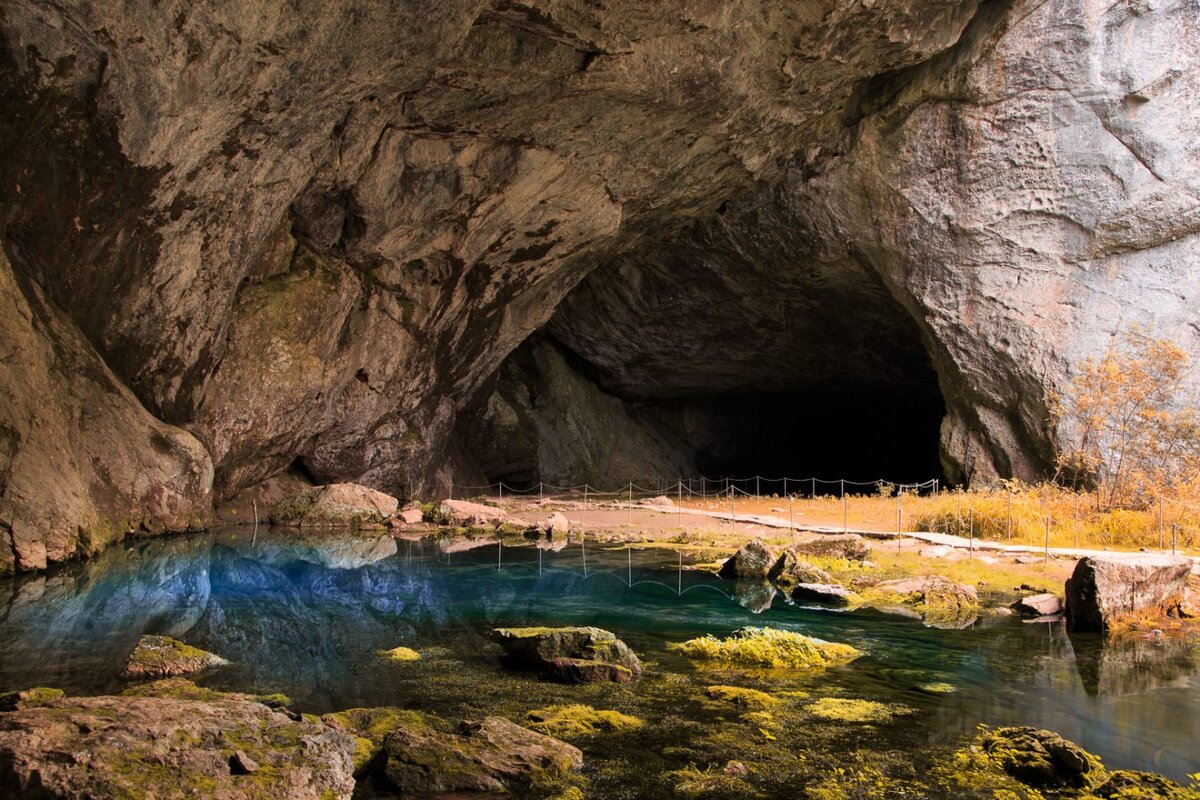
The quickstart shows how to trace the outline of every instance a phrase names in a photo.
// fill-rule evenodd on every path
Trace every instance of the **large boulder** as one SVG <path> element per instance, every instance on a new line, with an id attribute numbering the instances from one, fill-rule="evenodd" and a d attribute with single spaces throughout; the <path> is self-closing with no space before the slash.
<path id="1" fill-rule="evenodd" d="M 1165 614 L 1182 601 L 1191 567 L 1191 561 L 1187 558 L 1162 555 L 1140 555 L 1136 559 L 1100 556 L 1080 559 L 1066 585 L 1066 614 L 1069 628 L 1074 631 L 1107 632 L 1123 618 L 1142 613 Z"/>
<path id="2" fill-rule="evenodd" d="M 307 489 L 286 498 L 273 508 L 270 515 L 271 523 L 278 525 L 309 527 L 349 527 L 353 528 L 382 527 L 388 517 L 396 512 L 399 504 L 396 498 L 365 486 L 352 483 L 338 483 Z"/>
<path id="3" fill-rule="evenodd" d="M 570 627 L 554 628 L 534 627 L 530 628 L 501 628 L 493 631 L 493 637 L 505 651 L 511 664 L 520 668 L 540 670 L 560 679 L 579 682 L 626 682 L 642 673 L 642 665 L 636 654 L 622 641 L 610 632 L 594 627 Z"/>
<path id="4" fill-rule="evenodd" d="M 191 674 L 229 663 L 224 658 L 166 636 L 143 635 L 128 658 L 122 673 L 123 677 L 139 679 L 150 678 L 164 678 Z"/>
<path id="5" fill-rule="evenodd" d="M 980 610 L 978 594 L 974 587 L 953 582 L 941 576 L 921 576 L 880 582 L 864 590 L 871 604 L 883 610 L 909 614 L 919 614 L 926 624 L 941 627 L 961 627 L 972 622 Z"/>
<path id="6" fill-rule="evenodd" d="M 756 538 L 743 545 L 735 554 L 725 561 L 718 572 L 719 576 L 726 579 L 766 579 L 779 557 L 776 551 L 761 540 Z"/>
<path id="7" fill-rule="evenodd" d="M 507 521 L 508 517 L 504 509 L 497 507 L 469 501 L 448 499 L 441 502 L 435 510 L 434 517 L 435 521 L 441 524 L 467 528 L 495 527 Z"/>
<path id="8" fill-rule="evenodd" d="M 430 793 L 474 791 L 503 793 L 515 788 L 541 774 L 561 775 L 582 766 L 583 758 L 579 749 L 544 734 L 535 732 L 498 717 L 488 717 L 478 722 L 463 721 L 456 733 L 446 733 L 429 726 L 403 725 L 388 735 L 383 744 L 386 759 L 385 774 L 389 782 L 404 796 Z"/>
<path id="9" fill-rule="evenodd" d="M 163 798 L 208 797 L 235 800 L 269 797 L 309 800 L 350 799 L 354 786 L 351 769 L 354 737 L 314 721 L 296 720 L 261 703 L 229 698 L 203 702 L 162 697 L 105 697 L 65 698 L 0 714 L 0 796 L 52 798 Z"/>

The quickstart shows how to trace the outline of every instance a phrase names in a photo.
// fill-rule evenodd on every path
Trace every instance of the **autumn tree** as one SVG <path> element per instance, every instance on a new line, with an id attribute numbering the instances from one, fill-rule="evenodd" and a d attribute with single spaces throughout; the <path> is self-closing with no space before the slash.
<path id="1" fill-rule="evenodd" d="M 1058 479 L 1077 485 L 1087 485 L 1096 490 L 1100 507 L 1144 505 L 1171 489 L 1200 475 L 1200 418 L 1194 406 L 1185 401 L 1185 384 L 1191 362 L 1186 351 L 1171 340 L 1157 339 L 1136 328 L 1120 338 L 1099 360 L 1090 358 L 1081 363 L 1067 391 L 1049 398 L 1053 422 L 1061 440 L 1069 443 L 1059 452 Z"/>

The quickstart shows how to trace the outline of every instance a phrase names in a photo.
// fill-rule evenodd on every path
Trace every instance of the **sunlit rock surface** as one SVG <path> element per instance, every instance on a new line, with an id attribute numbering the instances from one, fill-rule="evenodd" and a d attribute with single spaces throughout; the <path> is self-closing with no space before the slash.
<path id="1" fill-rule="evenodd" d="M 181 529 L 202 520 L 219 501 L 293 466 L 317 483 L 355 481 L 404 498 L 511 470 L 573 478 L 604 466 L 588 459 L 598 440 L 643 439 L 645 462 L 612 464 L 612 472 L 679 470 L 691 447 L 719 452 L 730 427 L 694 398 L 780 391 L 841 400 L 883 391 L 889 403 L 945 408 L 939 453 L 950 478 L 1037 477 L 1054 456 L 1043 397 L 1122 326 L 1142 322 L 1194 349 L 1200 265 L 1200 158 L 1196 155 L 1197 7 L 1185 1 L 1111 6 L 1098 0 L 806 2 L 771 8 L 551 0 L 520 4 L 462 0 L 370 6 L 267 0 L 165 9 L 146 0 L 121 6 L 13 0 L 0 13 L 0 212 L 5 360 L 0 422 L 0 569 L 37 567 L 94 549 L 129 530 Z M 538 400 L 552 410 L 586 395 L 612 412 L 590 432 L 496 406 L 529 385 L 570 393 Z M 513 381 L 501 364 L 532 333 L 543 327 L 574 359 L 568 379 L 553 362 Z M 520 439 L 512 451 L 464 447 L 479 419 Z"/>

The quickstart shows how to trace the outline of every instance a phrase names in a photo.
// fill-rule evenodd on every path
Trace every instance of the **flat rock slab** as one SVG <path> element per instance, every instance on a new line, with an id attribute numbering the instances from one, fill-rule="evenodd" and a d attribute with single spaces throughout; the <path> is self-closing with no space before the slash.
<path id="1" fill-rule="evenodd" d="M 1023 597 L 1011 605 L 1012 610 L 1018 614 L 1028 617 L 1046 617 L 1060 615 L 1063 610 L 1063 603 L 1056 595 L 1049 593 L 1040 593 Z"/>
<path id="2" fill-rule="evenodd" d="M 0 714 L 0 797 L 95 798 L 176 798 L 207 797 L 235 800 L 269 797 L 309 800 L 350 799 L 355 784 L 351 772 L 354 737 L 316 722 L 295 720 L 260 703 L 235 700 L 204 702 L 156 697 L 63 698 L 35 707 Z"/>
<path id="3" fill-rule="evenodd" d="M 448 500 L 441 501 L 436 510 L 437 521 L 458 527 L 474 528 L 481 527 L 495 527 L 507 521 L 508 517 L 505 510 L 494 506 L 462 500 Z"/>
<path id="4" fill-rule="evenodd" d="M 502 628 L 493 630 L 493 637 L 502 647 L 513 664 L 521 668 L 541 670 L 561 679 L 580 682 L 610 681 L 624 682 L 641 675 L 642 665 L 636 654 L 622 641 L 609 631 L 593 627 L 574 627 L 546 628 L 535 627 L 531 628 Z"/>
<path id="5" fill-rule="evenodd" d="M 1069 628 L 1076 631 L 1106 632 L 1124 617 L 1140 613 L 1165 614 L 1174 609 L 1183 601 L 1192 564 L 1188 558 L 1164 556 L 1145 556 L 1136 561 L 1101 557 L 1086 557 L 1078 562 L 1072 575 L 1066 582 L 1066 611 Z"/>
<path id="6" fill-rule="evenodd" d="M 405 796 L 415 794 L 462 791 L 506 792 L 540 773 L 560 775 L 582 766 L 583 756 L 579 749 L 544 734 L 535 732 L 498 717 L 488 717 L 478 722 L 463 721 L 456 733 L 446 733 L 427 726 L 404 725 L 388 735 L 382 747 L 386 755 L 385 774 L 389 782 Z"/>
<path id="7" fill-rule="evenodd" d="M 193 674 L 209 668 L 230 663 L 222 657 L 165 636 L 146 635 L 141 637 L 129 657 L 122 673 L 123 677 L 139 679 L 150 678 L 163 678 Z"/>
<path id="8" fill-rule="evenodd" d="M 813 601 L 835 606 L 848 606 L 859 600 L 858 596 L 841 585 L 825 583 L 800 583 L 792 589 L 792 599 L 799 601 Z"/>

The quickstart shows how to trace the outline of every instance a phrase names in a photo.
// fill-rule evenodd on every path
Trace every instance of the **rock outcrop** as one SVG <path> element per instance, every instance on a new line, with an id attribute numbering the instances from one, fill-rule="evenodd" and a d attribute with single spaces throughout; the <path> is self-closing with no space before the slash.
<path id="1" fill-rule="evenodd" d="M 385 773 L 389 782 L 404 795 L 466 791 L 507 792 L 534 778 L 540 773 L 558 776 L 583 766 L 583 757 L 579 749 L 544 734 L 529 730 L 500 717 L 487 717 L 480 721 L 464 721 L 456 733 L 450 734 L 409 725 L 399 727 L 384 740 L 383 750 L 386 758 Z"/>
<path id="2" fill-rule="evenodd" d="M 141 637 L 130 655 L 122 673 L 123 677 L 139 679 L 150 678 L 166 678 L 187 675 L 229 663 L 225 658 L 166 636 L 145 635 Z"/>
<path id="3" fill-rule="evenodd" d="M 779 553 L 758 538 L 749 541 L 723 563 L 718 572 L 719 576 L 726 579 L 751 580 L 765 580 L 780 559 Z"/>
<path id="4" fill-rule="evenodd" d="M 339 483 L 307 489 L 284 499 L 270 510 L 270 519 L 273 524 L 306 528 L 322 527 L 382 528 L 388 517 L 396 513 L 399 504 L 396 498 L 361 485 L 349 483 Z"/>
<path id="5" fill-rule="evenodd" d="M 1183 598 L 1193 563 L 1187 558 L 1145 554 L 1135 559 L 1112 557 L 1088 557 L 1080 560 L 1066 583 L 1066 613 L 1069 629 L 1076 631 L 1106 632 L 1123 619 L 1135 614 L 1164 615 L 1177 606 Z"/>
<path id="6" fill-rule="evenodd" d="M 179 797 L 184 791 L 237 800 L 270 796 L 310 800 L 349 799 L 354 787 L 351 766 L 354 738 L 317 722 L 294 719 L 257 702 L 227 698 L 202 702 L 159 697 L 104 697 L 66 698 L 0 715 L 0 792 L 6 796 L 70 798 L 87 797 Z"/>
<path id="7" fill-rule="evenodd" d="M 493 637 L 501 646 L 512 664 L 520 668 L 538 670 L 560 679 L 572 682 L 628 682 L 642 673 L 642 665 L 636 654 L 622 641 L 610 632 L 594 627 L 565 627 L 561 628 L 501 628 L 493 631 Z"/>
<path id="8" fill-rule="evenodd" d="M 874 394 L 888 406 L 925 409 L 931 472 L 938 456 L 952 480 L 1043 476 L 1056 451 L 1044 398 L 1124 326 L 1142 321 L 1194 351 L 1200 242 L 1200 127 L 1193 109 L 1200 73 L 1196 5 L 1182 1 L 1118 6 L 1065 0 L 823 2 L 765 8 L 561 0 L 360 6 L 227 0 L 166 15 L 152 0 L 121 5 L 11 0 L 0 16 L 0 333 L 0 570 L 41 568 L 133 533 L 201 526 L 214 505 L 289 469 L 321 485 L 353 481 L 405 499 L 500 475 L 623 483 L 638 474 L 675 480 L 730 449 L 757 420 L 733 407 L 748 395 L 825 398 L 827 407 Z M 503 366 L 533 332 L 546 336 Z"/>

